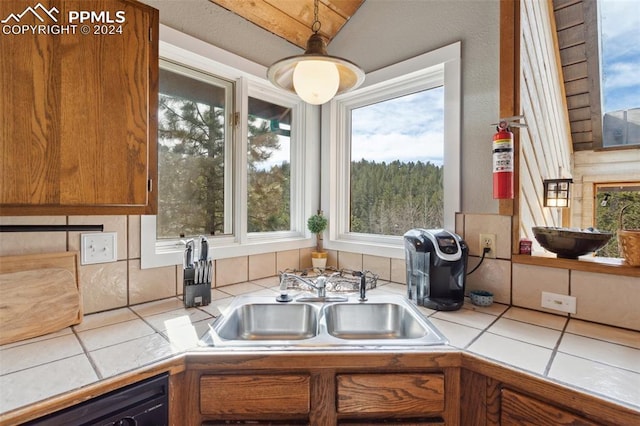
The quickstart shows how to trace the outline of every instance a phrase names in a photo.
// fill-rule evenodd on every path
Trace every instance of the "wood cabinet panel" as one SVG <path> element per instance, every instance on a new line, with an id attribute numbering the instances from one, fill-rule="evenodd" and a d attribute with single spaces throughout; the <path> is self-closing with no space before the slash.
<path id="1" fill-rule="evenodd" d="M 34 14 L 26 13 L 19 24 L 54 25 L 69 28 L 61 33 L 27 33 L 6 35 L 0 38 L 0 47 L 3 52 L 16 52 L 0 64 L 0 115 L 4 123 L 0 135 L 0 204 L 3 215 L 20 214 L 77 214 L 86 212 L 77 207 L 119 208 L 119 213 L 151 213 L 155 210 L 150 195 L 150 182 L 156 180 L 157 118 L 157 88 L 158 14 L 156 10 L 137 2 L 126 0 L 48 0 L 39 3 L 57 19 L 39 22 Z M 23 12 L 30 3 L 23 1 L 2 2 L 0 16 Z M 69 21 L 70 11 L 92 11 L 101 17 L 83 23 Z"/>
<path id="2" fill-rule="evenodd" d="M 336 375 L 337 401 L 337 413 L 342 414 L 373 414 L 388 415 L 397 414 L 403 417 L 428 415 L 442 413 L 445 407 L 445 380 L 443 374 L 340 374 Z"/>
<path id="3" fill-rule="evenodd" d="M 310 408 L 310 375 L 282 374 L 274 374 L 272 375 L 203 375 L 200 379 L 200 410 L 202 414 L 221 416 L 225 418 L 252 418 L 256 416 L 281 415 L 308 415 Z"/>
<path id="4" fill-rule="evenodd" d="M 504 388 L 502 392 L 501 415 L 501 426 L 518 425 L 532 425 L 547 426 L 569 425 L 596 426 L 598 424 L 581 417 L 562 409 L 538 400 Z"/>

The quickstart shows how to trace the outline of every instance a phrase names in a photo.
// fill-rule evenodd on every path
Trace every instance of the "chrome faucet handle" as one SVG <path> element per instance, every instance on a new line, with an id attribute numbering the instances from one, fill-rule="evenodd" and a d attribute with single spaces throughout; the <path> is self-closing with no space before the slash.
<path id="1" fill-rule="evenodd" d="M 326 277 L 324 276 L 320 276 L 316 279 L 316 283 L 315 287 L 317 290 L 318 297 L 325 297 L 326 295 Z"/>

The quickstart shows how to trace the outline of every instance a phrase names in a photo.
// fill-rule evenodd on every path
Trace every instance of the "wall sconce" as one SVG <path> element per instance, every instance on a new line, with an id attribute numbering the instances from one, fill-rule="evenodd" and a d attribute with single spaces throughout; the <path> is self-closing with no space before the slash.
<path id="1" fill-rule="evenodd" d="M 543 207 L 552 207 L 567 208 L 570 204 L 570 184 L 572 183 L 572 179 L 549 179 L 543 180 L 544 200 Z"/>

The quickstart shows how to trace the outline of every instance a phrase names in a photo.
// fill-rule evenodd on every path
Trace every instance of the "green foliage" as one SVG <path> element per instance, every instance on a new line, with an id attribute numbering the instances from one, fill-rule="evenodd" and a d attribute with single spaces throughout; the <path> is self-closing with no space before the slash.
<path id="1" fill-rule="evenodd" d="M 224 136 L 223 131 L 224 113 L 223 109 L 162 95 L 159 100 L 160 118 L 159 123 L 159 193 L 158 236 L 162 238 L 174 238 L 184 235 L 211 234 L 224 232 Z"/>
<path id="2" fill-rule="evenodd" d="M 626 229 L 640 229 L 640 191 L 598 191 L 596 198 L 596 210 L 595 227 L 602 231 L 609 231 L 615 233 L 612 238 L 602 249 L 597 252 L 597 256 L 610 257 L 620 257 L 616 232 L 622 226 Z M 624 212 L 622 225 L 620 222 L 620 212 L 623 207 L 628 205 Z"/>
<path id="3" fill-rule="evenodd" d="M 224 129 L 225 109 L 161 94 L 159 100 L 159 200 L 157 238 L 175 238 L 198 235 L 215 235 L 225 233 L 225 202 L 225 144 Z M 264 232 L 290 229 L 290 166 L 287 162 L 269 169 L 259 168 L 259 164 L 269 160 L 274 150 L 279 149 L 278 136 L 270 131 L 268 122 L 251 117 L 249 123 L 248 164 L 248 232 Z"/>
<path id="4" fill-rule="evenodd" d="M 247 208 L 248 214 L 248 232 L 264 232 L 286 230 L 290 230 L 290 164 L 287 162 L 274 166 L 267 170 L 257 167 L 260 163 L 269 160 L 274 150 L 280 149 L 279 139 L 277 133 L 272 133 L 268 121 L 258 119 L 250 116 L 249 123 L 248 166 L 248 204 Z"/>
<path id="5" fill-rule="evenodd" d="M 314 234 L 319 234 L 323 232 L 327 227 L 328 221 L 326 217 L 320 213 L 310 216 L 307 222 L 307 226 L 310 232 Z"/>
<path id="6" fill-rule="evenodd" d="M 408 230 L 415 227 L 438 228 L 443 226 L 443 167 L 428 163 L 395 161 L 388 164 L 362 160 L 351 164 L 351 232 L 368 233 L 387 235 L 402 235 Z"/>
<path id="7" fill-rule="evenodd" d="M 316 235 L 316 252 L 323 252 L 323 238 L 322 234 L 328 225 L 328 221 L 326 217 L 325 217 L 320 210 L 318 213 L 309 217 L 307 223 L 307 227 L 309 231 Z"/>

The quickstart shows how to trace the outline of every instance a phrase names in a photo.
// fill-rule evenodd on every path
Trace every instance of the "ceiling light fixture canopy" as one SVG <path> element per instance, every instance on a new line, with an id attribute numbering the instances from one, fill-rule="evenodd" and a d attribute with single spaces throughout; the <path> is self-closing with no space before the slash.
<path id="1" fill-rule="evenodd" d="M 364 71 L 354 63 L 345 59 L 329 55 L 327 53 L 325 40 L 318 32 L 321 26 L 318 16 L 318 0 L 314 0 L 314 21 L 311 28 L 314 33 L 310 37 L 307 42 L 307 48 L 304 54 L 285 58 L 278 61 L 269 67 L 267 74 L 268 79 L 276 86 L 290 92 L 295 93 L 308 104 L 319 105 L 327 102 L 336 95 L 344 93 L 354 89 L 361 85 L 365 77 Z"/>

